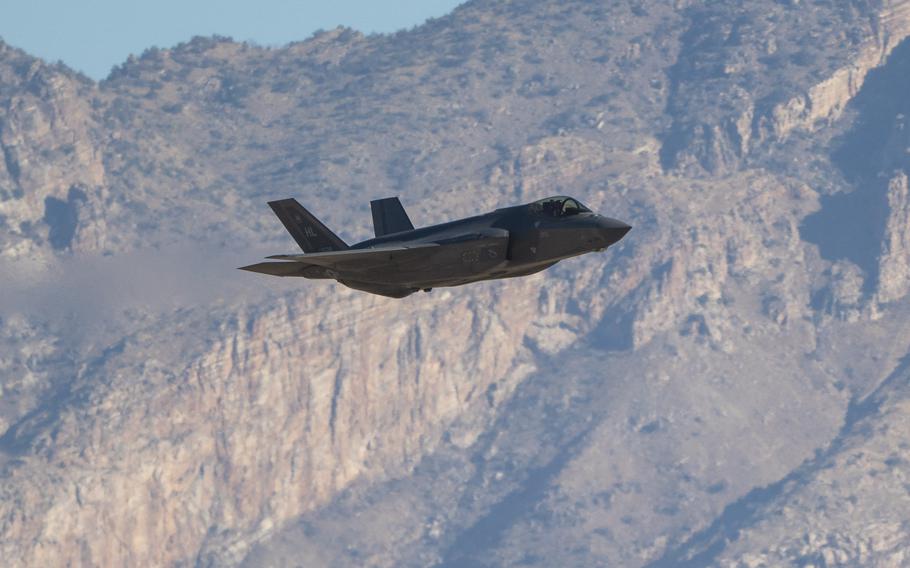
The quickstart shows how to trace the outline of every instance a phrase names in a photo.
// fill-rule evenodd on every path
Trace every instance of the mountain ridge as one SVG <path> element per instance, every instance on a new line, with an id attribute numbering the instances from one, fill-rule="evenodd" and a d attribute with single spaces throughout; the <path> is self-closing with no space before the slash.
<path id="1" fill-rule="evenodd" d="M 100 84 L 0 45 L 0 257 L 17 272 L 47 274 L 70 260 L 122 259 L 83 282 L 114 294 L 127 261 L 190 243 L 188 252 L 139 274 L 149 288 L 97 324 L 74 309 L 81 297 L 44 275 L 50 293 L 76 299 L 41 312 L 5 300 L 0 321 L 2 556 L 12 564 L 256 565 L 306 560 L 339 565 L 427 565 L 452 563 L 645 565 L 688 555 L 704 530 L 757 488 L 771 486 L 803 467 L 806 479 L 823 479 L 824 467 L 803 466 L 838 436 L 853 400 L 862 400 L 907 352 L 910 338 L 900 325 L 910 280 L 906 259 L 907 173 L 899 103 L 871 122 L 863 114 L 863 100 L 900 100 L 891 76 L 900 76 L 910 21 L 909 2 L 711 3 L 476 2 L 411 31 L 376 38 L 341 29 L 274 50 L 214 38 L 200 39 L 128 60 Z M 294 248 L 263 202 L 295 194 L 346 241 L 368 235 L 368 199 L 398 193 L 419 225 L 559 193 L 571 193 L 599 212 L 629 220 L 636 228 L 624 244 L 604 255 L 574 259 L 528 279 L 437 291 L 401 303 L 363 296 L 329 284 L 270 282 L 228 272 L 226 251 Z M 879 543 L 854 547 L 861 522 L 889 505 L 871 486 L 852 524 L 812 507 L 791 524 L 777 513 L 787 502 L 768 504 L 713 561 L 796 563 L 808 557 L 892 562 L 902 543 L 887 526 Z M 882 195 L 884 229 L 868 243 L 862 263 L 836 245 L 829 220 L 839 195 L 857 195 L 849 210 L 869 210 L 867 195 Z M 838 139 L 863 140 L 877 138 L 886 169 L 855 179 L 837 167 Z M 802 550 L 778 542 L 787 534 L 837 534 L 841 547 L 813 535 Z M 174 299 L 165 279 L 210 291 Z M 897 429 L 844 445 L 887 444 L 901 435 Z M 903 417 L 902 391 L 896 389 L 888 419 Z M 880 467 L 840 466 L 846 477 Z M 905 450 L 898 448 L 891 470 L 903 471 Z M 851 487 L 826 487 L 833 495 L 850 496 Z"/>

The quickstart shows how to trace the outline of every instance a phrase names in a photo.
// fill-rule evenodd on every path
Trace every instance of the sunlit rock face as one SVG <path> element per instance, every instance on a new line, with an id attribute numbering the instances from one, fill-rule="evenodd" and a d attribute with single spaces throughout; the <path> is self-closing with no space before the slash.
<path id="1" fill-rule="evenodd" d="M 44 243 L 58 251 L 72 248 L 80 211 L 82 215 L 83 240 L 90 240 L 89 234 L 102 232 L 93 216 L 84 186 L 99 188 L 104 185 L 104 167 L 97 139 L 100 135 L 91 106 L 91 96 L 97 87 L 89 80 L 61 67 L 51 67 L 11 47 L 0 43 L 0 148 L 3 158 L 0 162 L 0 240 L 4 257 L 20 258 L 41 253 Z"/>
<path id="2" fill-rule="evenodd" d="M 470 1 L 448 16 L 399 34 L 373 37 L 340 28 L 282 48 L 266 49 L 221 38 L 199 39 L 130 59 L 99 84 L 0 44 L 0 469 L 0 556 L 6 565 L 527 565 L 898 564 L 908 546 L 902 488 L 910 452 L 900 440 L 907 413 L 908 207 L 910 2 L 596 3 L 527 1 Z M 598 212 L 628 221 L 634 230 L 609 252 L 568 260 L 537 276 L 419 294 L 400 301 L 366 295 L 329 282 L 275 280 L 233 270 L 266 254 L 295 250 L 265 201 L 295 196 L 349 243 L 370 236 L 368 200 L 397 194 L 418 226 L 557 194 L 571 194 Z"/>
<path id="3" fill-rule="evenodd" d="M 889 181 L 887 194 L 889 211 L 880 261 L 880 270 L 878 298 L 882 302 L 889 302 L 897 300 L 905 296 L 910 288 L 910 228 L 910 199 L 908 199 L 908 180 L 906 172 L 899 172 Z"/>

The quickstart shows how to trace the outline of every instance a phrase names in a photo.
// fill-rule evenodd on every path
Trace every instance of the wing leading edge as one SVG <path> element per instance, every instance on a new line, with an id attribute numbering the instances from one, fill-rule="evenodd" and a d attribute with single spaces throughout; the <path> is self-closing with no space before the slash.
<path id="1" fill-rule="evenodd" d="M 396 263 L 412 261 L 424 253 L 439 246 L 433 243 L 423 243 L 410 246 L 388 247 L 369 249 L 349 249 L 342 251 L 287 255 L 274 255 L 267 257 L 279 262 L 266 262 L 240 267 L 241 270 L 279 276 L 299 276 L 313 278 L 331 278 L 333 270 L 341 270 L 359 272 Z"/>
<path id="2" fill-rule="evenodd" d="M 406 246 L 386 247 L 362 249 L 349 249 L 340 251 L 287 255 L 273 255 L 266 258 L 294 262 L 333 268 L 336 267 L 353 265 L 359 268 L 366 267 L 365 263 L 369 265 L 388 263 L 411 259 L 430 249 L 438 247 L 436 243 L 422 243 Z"/>

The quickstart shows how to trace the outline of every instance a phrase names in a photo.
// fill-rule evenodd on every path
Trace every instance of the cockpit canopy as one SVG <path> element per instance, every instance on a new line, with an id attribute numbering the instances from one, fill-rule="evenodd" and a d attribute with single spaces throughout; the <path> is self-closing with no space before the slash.
<path id="1" fill-rule="evenodd" d="M 585 212 L 591 212 L 588 208 L 573 198 L 564 196 L 555 196 L 540 200 L 530 204 L 531 211 L 535 213 L 551 217 L 565 217 L 579 214 Z"/>

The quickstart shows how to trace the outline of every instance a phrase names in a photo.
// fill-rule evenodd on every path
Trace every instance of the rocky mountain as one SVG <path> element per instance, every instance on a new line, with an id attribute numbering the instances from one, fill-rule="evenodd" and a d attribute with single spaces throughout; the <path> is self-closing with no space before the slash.
<path id="1" fill-rule="evenodd" d="M 0 43 L 0 559 L 8 566 L 286 566 L 761 566 L 904 565 L 910 551 L 909 414 L 910 214 L 910 2 L 904 0 L 656 2 L 472 0 L 445 17 L 393 35 L 369 36 L 339 28 L 278 49 L 207 37 L 132 57 L 99 83 Z M 618 248 L 568 261 L 530 278 L 480 284 L 391 301 L 320 282 L 287 282 L 234 271 L 264 254 L 295 250 L 264 201 L 295 195 L 347 241 L 369 236 L 368 200 L 398 193 L 416 224 L 429 224 L 555 194 L 568 194 L 635 227 Z"/>

